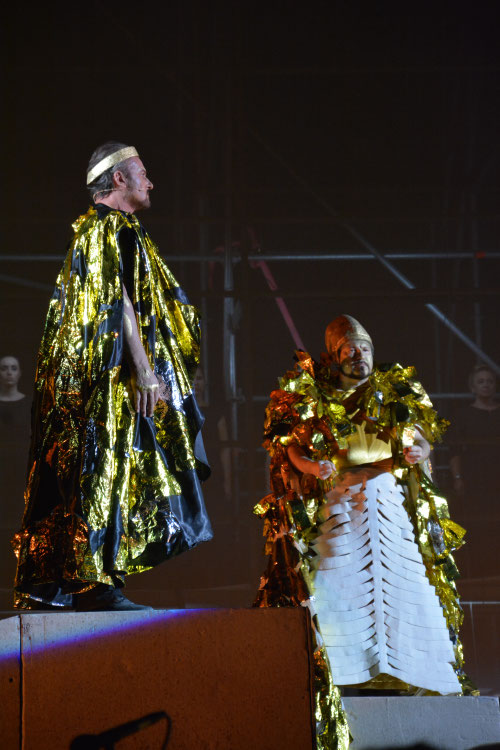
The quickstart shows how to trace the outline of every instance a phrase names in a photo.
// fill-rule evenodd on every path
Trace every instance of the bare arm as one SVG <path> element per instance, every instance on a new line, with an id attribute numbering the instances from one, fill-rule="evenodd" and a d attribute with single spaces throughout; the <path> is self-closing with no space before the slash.
<path id="1" fill-rule="evenodd" d="M 150 364 L 140 338 L 134 311 L 124 285 L 122 286 L 124 305 L 124 330 L 125 346 L 132 373 L 132 386 L 134 393 L 135 407 L 136 411 L 144 416 L 152 417 L 157 402 L 159 398 L 159 383 L 151 368 Z"/>
<path id="2" fill-rule="evenodd" d="M 292 464 L 300 471 L 305 474 L 311 474 L 320 479 L 324 480 L 336 473 L 335 465 L 331 461 L 327 460 L 315 461 L 307 457 L 302 449 L 296 445 L 290 445 L 287 450 L 288 456 Z"/>

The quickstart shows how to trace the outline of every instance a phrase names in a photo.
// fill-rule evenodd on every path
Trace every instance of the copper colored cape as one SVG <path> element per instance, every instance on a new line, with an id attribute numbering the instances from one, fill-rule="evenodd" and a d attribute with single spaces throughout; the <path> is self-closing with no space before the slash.
<path id="1" fill-rule="evenodd" d="M 305 606 L 314 590 L 311 561 L 315 554 L 311 544 L 317 536 L 318 512 L 324 501 L 324 492 L 329 489 L 328 482 L 321 482 L 311 475 L 302 475 L 289 464 L 286 447 L 292 443 L 300 446 L 314 460 L 332 460 L 347 446 L 346 439 L 354 430 L 352 418 L 360 409 L 380 426 L 393 430 L 399 446 L 412 441 L 417 423 L 430 443 L 440 438 L 447 422 L 438 418 L 426 393 L 415 377 L 415 370 L 397 365 L 375 368 L 362 395 L 345 401 L 343 391 L 337 390 L 327 356 L 319 365 L 306 352 L 297 352 L 298 365 L 280 380 L 279 389 L 273 392 L 266 413 L 264 445 L 271 455 L 270 480 L 272 492 L 254 507 L 254 512 L 263 518 L 268 563 L 254 606 Z M 407 511 L 414 525 L 415 535 L 428 576 L 440 599 L 456 654 L 455 669 L 465 692 L 471 692 L 470 684 L 463 670 L 463 650 L 457 634 L 463 617 L 454 582 L 458 573 L 451 553 L 462 544 L 464 530 L 450 520 L 446 501 L 420 467 L 407 464 L 402 460 L 394 462 L 393 473 L 405 491 Z M 315 616 L 313 621 L 316 645 L 315 662 L 317 744 L 320 749 L 347 748 L 349 736 L 338 690 L 333 683 L 326 652 L 321 635 L 321 625 Z M 405 689 L 403 684 L 383 684 L 374 680 L 370 687 Z"/>
<path id="2" fill-rule="evenodd" d="M 52 297 L 38 356 L 32 419 L 32 435 L 22 528 L 13 541 L 18 560 L 16 587 L 16 606 L 30 606 L 29 598 L 60 605 L 71 605 L 71 594 L 86 590 L 98 582 L 120 586 L 125 574 L 143 571 L 213 536 L 202 498 L 200 480 L 210 475 L 199 429 L 203 421 L 192 392 L 192 380 L 198 363 L 200 334 L 198 310 L 191 306 L 135 216 L 97 206 L 78 219 L 73 226 L 75 233 Z M 137 417 L 133 406 L 129 370 L 124 352 L 122 287 L 125 264 L 129 272 L 128 292 L 133 304 L 144 348 L 158 378 L 164 383 L 169 397 L 159 402 L 153 418 Z M 128 258 L 122 257 L 119 235 L 124 229 L 128 234 Z"/>

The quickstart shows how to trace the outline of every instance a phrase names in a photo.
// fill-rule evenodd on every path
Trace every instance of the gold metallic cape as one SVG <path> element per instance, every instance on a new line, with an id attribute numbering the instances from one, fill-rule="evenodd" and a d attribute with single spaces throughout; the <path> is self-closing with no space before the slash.
<path id="1" fill-rule="evenodd" d="M 312 592 L 310 560 L 314 554 L 310 545 L 317 535 L 317 513 L 324 500 L 323 492 L 329 489 L 328 482 L 321 482 L 311 475 L 302 475 L 289 464 L 286 449 L 292 443 L 300 445 L 313 460 L 336 459 L 339 452 L 348 447 L 346 439 L 355 429 L 353 418 L 359 410 L 375 421 L 379 428 L 392 430 L 401 452 L 392 470 L 406 495 L 406 509 L 414 525 L 416 538 L 429 579 L 435 587 L 443 607 L 456 657 L 455 669 L 465 692 L 470 692 L 470 685 L 463 670 L 463 650 L 457 635 L 463 616 L 454 582 L 458 572 L 451 553 L 462 544 L 464 530 L 450 519 L 447 503 L 421 467 L 407 465 L 402 456 L 403 445 L 412 443 L 417 424 L 431 443 L 440 438 L 448 423 L 438 418 L 426 393 L 415 377 L 414 368 L 397 365 L 376 368 L 370 377 L 368 385 L 353 404 L 352 391 L 344 392 L 336 389 L 327 355 L 318 365 L 306 352 L 296 352 L 298 364 L 279 381 L 280 388 L 272 393 L 266 412 L 264 445 L 271 456 L 270 480 L 272 492 L 254 507 L 254 512 L 264 519 L 265 552 L 269 555 L 267 568 L 262 578 L 255 606 L 304 606 Z M 323 749 L 346 748 L 349 742 L 347 725 L 342 711 L 338 689 L 333 685 L 326 652 L 321 641 L 320 624 L 316 623 L 316 691 L 317 747 Z M 402 687 L 398 685 L 376 684 L 371 687 Z"/>
<path id="2" fill-rule="evenodd" d="M 212 536 L 199 484 L 209 473 L 200 432 L 203 419 L 190 388 L 199 357 L 199 314 L 189 303 L 136 217 L 116 210 L 99 211 L 92 208 L 72 225 L 75 233 L 53 294 L 38 356 L 32 419 L 32 437 L 23 523 L 13 542 L 18 559 L 16 582 L 17 606 L 29 606 L 30 598 L 61 605 L 71 604 L 71 594 L 83 591 L 99 582 L 120 585 L 126 573 L 140 572 Z M 168 400 L 159 402 L 153 418 L 138 417 L 133 408 L 129 369 L 124 355 L 122 286 L 126 259 L 130 273 L 129 295 L 135 309 L 139 332 L 150 363 L 168 391 Z M 129 233 L 128 257 L 124 259 L 119 237 L 122 229 Z"/>

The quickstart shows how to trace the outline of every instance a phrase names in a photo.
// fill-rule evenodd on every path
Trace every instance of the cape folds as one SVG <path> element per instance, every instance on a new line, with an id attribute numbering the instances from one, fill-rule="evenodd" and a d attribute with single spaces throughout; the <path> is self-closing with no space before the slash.
<path id="1" fill-rule="evenodd" d="M 125 574 L 145 569 L 212 536 L 204 506 L 199 482 L 210 474 L 199 433 L 203 421 L 190 386 L 199 360 L 200 325 L 198 312 L 189 302 L 136 217 L 113 209 L 103 212 L 91 208 L 73 224 L 75 233 L 53 294 L 38 355 L 32 419 L 32 437 L 23 524 L 14 541 L 18 559 L 16 586 L 19 607 L 30 597 L 57 604 L 69 604 L 71 593 L 80 592 L 98 582 L 113 584 Z M 156 376 L 163 381 L 168 398 L 158 403 L 153 419 L 140 417 L 134 412 L 128 364 L 124 353 L 122 288 L 125 266 L 130 270 L 128 293 L 134 306 L 141 340 Z M 123 229 L 131 238 L 124 258 L 119 239 Z"/>

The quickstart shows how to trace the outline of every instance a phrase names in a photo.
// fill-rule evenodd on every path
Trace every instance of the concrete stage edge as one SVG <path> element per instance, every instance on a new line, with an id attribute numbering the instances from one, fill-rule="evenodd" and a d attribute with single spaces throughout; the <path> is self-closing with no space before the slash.
<path id="1" fill-rule="evenodd" d="M 357 698 L 345 697 L 343 701 L 354 740 L 349 750 L 379 750 L 409 747 L 423 742 L 437 750 L 471 750 L 482 747 L 500 748 L 500 721 L 499 698 L 493 697 L 367 697 Z"/>
<path id="2" fill-rule="evenodd" d="M 150 721 L 119 742 L 117 749 L 141 748 L 153 750 L 162 746 L 170 717 L 172 728 L 167 750 L 306 750 L 314 747 L 311 641 L 309 613 L 301 609 L 173 610 L 132 613 L 23 613 L 0 620 L 0 736 L 2 750 L 67 750 L 77 736 L 98 734 L 151 714 Z M 500 714 L 497 698 L 427 698 L 363 697 L 343 699 L 354 739 L 352 750 L 405 747 L 423 741 L 440 750 L 466 750 L 500 743 Z"/>

